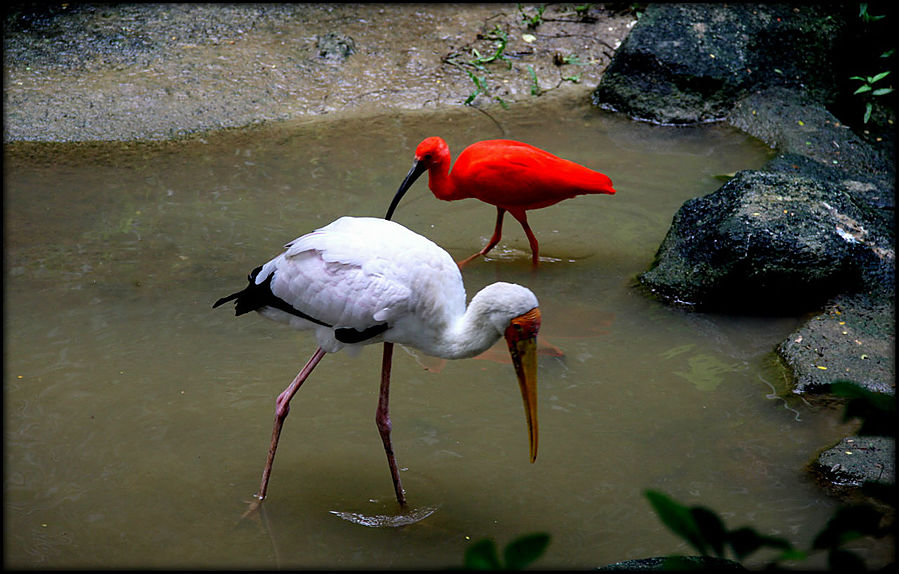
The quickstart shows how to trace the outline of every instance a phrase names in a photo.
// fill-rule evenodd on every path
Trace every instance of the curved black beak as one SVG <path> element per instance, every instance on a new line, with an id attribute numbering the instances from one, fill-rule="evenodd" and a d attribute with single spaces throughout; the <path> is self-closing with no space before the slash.
<path id="1" fill-rule="evenodd" d="M 427 164 L 419 161 L 415 159 L 410 170 L 397 191 L 389 207 L 385 217 L 386 220 L 390 220 L 395 209 L 406 192 L 413 184 L 428 168 Z"/>

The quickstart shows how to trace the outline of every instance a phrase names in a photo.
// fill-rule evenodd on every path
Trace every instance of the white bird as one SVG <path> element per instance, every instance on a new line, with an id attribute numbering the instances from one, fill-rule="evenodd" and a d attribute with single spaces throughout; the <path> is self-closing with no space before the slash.
<path id="1" fill-rule="evenodd" d="M 537 297 L 521 285 L 500 282 L 489 285 L 475 295 L 468 306 L 461 274 L 452 257 L 435 243 L 394 222 L 376 218 L 343 217 L 287 244 L 283 253 L 249 273 L 249 285 L 241 291 L 218 300 L 213 308 L 235 299 L 236 315 L 253 311 L 297 329 L 314 331 L 319 347 L 301 371 L 277 399 L 271 444 L 259 491 L 251 510 L 264 499 L 282 425 L 289 411 L 289 401 L 324 355 L 345 348 L 352 353 L 365 345 L 384 342 L 381 387 L 375 420 L 382 438 L 399 505 L 406 503 L 390 439 L 389 384 L 393 343 L 409 346 L 435 357 L 450 359 L 473 357 L 489 349 L 502 335 L 506 337 L 524 402 L 530 445 L 530 461 L 536 460 L 538 437 L 536 401 L 536 337 L 541 323 Z"/>

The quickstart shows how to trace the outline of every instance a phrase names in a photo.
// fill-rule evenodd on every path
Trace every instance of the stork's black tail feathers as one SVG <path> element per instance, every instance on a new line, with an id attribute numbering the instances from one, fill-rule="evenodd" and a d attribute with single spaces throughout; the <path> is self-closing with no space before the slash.
<path id="1" fill-rule="evenodd" d="M 214 303 L 213 309 L 235 299 L 235 311 L 237 316 L 266 307 L 272 307 L 322 326 L 329 327 L 333 326 L 298 310 L 272 292 L 270 284 L 276 272 L 271 272 L 263 283 L 256 284 L 256 279 L 263 266 L 259 266 L 249 274 L 248 279 L 249 285 L 242 290 L 220 299 Z M 362 330 L 347 328 L 335 328 L 335 338 L 339 341 L 349 344 L 359 343 L 382 333 L 390 326 L 386 323 L 380 323 Z"/>
<path id="2" fill-rule="evenodd" d="M 272 307 L 322 326 L 329 327 L 333 326 L 311 316 L 295 308 L 285 301 L 274 294 L 271 288 L 271 283 L 276 271 L 269 274 L 265 281 L 257 284 L 256 279 L 263 266 L 258 266 L 248 276 L 249 285 L 241 291 L 220 299 L 212 306 L 215 308 L 229 301 L 236 300 L 235 309 L 237 316 L 266 307 Z"/>
<path id="3" fill-rule="evenodd" d="M 263 266 L 258 266 L 248 276 L 248 286 L 240 291 L 218 300 L 213 306 L 213 309 L 227 302 L 235 300 L 235 312 L 237 316 L 266 307 L 272 307 L 321 325 L 331 327 L 328 324 L 309 316 L 294 308 L 290 304 L 276 296 L 272 291 L 271 284 L 275 272 L 270 273 L 266 280 L 257 284 L 256 279 Z"/>
<path id="4" fill-rule="evenodd" d="M 263 266 L 259 266 L 252 271 L 248 276 L 249 285 L 242 290 L 220 299 L 214 303 L 213 308 L 217 307 L 232 300 L 236 300 L 235 309 L 237 316 L 253 311 L 257 310 L 265 306 L 279 307 L 278 303 L 285 305 L 283 301 L 274 296 L 270 288 L 271 275 L 266 282 L 256 285 L 255 280 Z"/>

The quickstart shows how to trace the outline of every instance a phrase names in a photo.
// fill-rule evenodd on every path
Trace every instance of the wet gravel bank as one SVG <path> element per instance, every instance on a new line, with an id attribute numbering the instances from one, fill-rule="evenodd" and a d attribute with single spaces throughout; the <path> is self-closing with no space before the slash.
<path id="1" fill-rule="evenodd" d="M 20 3 L 7 8 L 4 19 L 4 141 L 112 141 L 173 139 L 199 132 L 341 112 L 428 109 L 461 105 L 472 96 L 473 106 L 524 103 L 559 93 L 589 95 L 636 17 L 595 6 L 578 13 L 568 5 L 552 5 L 539 13 L 537 5 L 499 4 L 114 4 L 56 4 Z M 479 88 L 472 75 L 486 79 Z"/>

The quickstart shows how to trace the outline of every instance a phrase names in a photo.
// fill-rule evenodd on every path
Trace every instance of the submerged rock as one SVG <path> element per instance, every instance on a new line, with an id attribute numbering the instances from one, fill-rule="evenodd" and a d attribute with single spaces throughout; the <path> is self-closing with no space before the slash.
<path id="1" fill-rule="evenodd" d="M 629 560 L 615 563 L 598 568 L 599 571 L 667 571 L 690 570 L 705 571 L 714 570 L 747 570 L 740 563 L 732 560 L 710 556 L 664 556 Z"/>
<path id="2" fill-rule="evenodd" d="M 813 468 L 821 478 L 834 487 L 857 487 L 866 482 L 889 485 L 895 484 L 895 441 L 887 437 L 865 436 L 844 438 L 838 445 L 821 453 L 814 463 Z"/>

